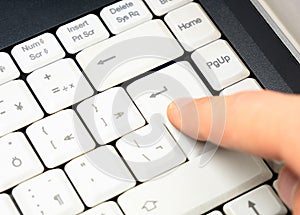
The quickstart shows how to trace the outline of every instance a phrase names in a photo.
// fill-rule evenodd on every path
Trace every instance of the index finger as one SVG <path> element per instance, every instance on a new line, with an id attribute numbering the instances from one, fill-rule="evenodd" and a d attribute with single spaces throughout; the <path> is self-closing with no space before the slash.
<path id="1" fill-rule="evenodd" d="M 222 146 L 250 153 L 267 158 L 280 160 L 284 160 L 292 169 L 296 173 L 300 176 L 300 147 L 298 135 L 300 130 L 300 97 L 295 95 L 290 95 L 267 91 L 257 91 L 253 92 L 245 92 L 236 94 L 231 96 L 219 97 L 209 97 L 198 99 L 183 107 L 177 107 L 175 101 L 168 107 L 168 116 L 170 121 L 176 128 L 189 135 L 197 139 L 206 140 L 210 137 L 210 141 L 214 141 L 214 137 L 210 135 L 213 124 L 212 119 L 212 109 L 211 104 L 219 104 L 215 101 L 219 99 L 224 99 L 225 103 L 225 123 L 223 135 L 221 142 Z M 186 123 L 184 127 L 181 126 L 184 120 L 188 122 L 195 117 L 199 117 L 200 126 Z M 197 112 L 197 116 L 192 116 L 193 111 L 188 111 L 194 108 L 196 105 Z"/>

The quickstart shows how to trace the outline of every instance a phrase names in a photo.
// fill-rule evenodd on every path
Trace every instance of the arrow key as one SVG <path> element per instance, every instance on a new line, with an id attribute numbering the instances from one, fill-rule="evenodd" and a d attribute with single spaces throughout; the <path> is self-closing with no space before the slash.
<path id="1" fill-rule="evenodd" d="M 264 185 L 226 204 L 223 209 L 226 215 L 236 215 L 241 214 L 248 215 L 252 215 L 275 214 L 287 214 L 287 210 L 277 195 L 269 185 Z"/>

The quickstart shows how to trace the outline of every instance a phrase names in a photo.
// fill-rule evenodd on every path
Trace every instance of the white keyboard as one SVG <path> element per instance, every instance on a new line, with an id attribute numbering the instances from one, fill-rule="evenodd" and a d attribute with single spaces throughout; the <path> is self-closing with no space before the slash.
<path id="1" fill-rule="evenodd" d="M 243 62 L 206 13 L 199 3 L 188 0 L 121 0 L 102 8 L 96 13 L 90 13 L 15 45 L 7 52 L 0 51 L 0 168 L 0 214 L 17 215 L 71 215 L 75 214 L 90 215 L 191 215 L 208 214 L 212 215 L 233 214 L 288 214 L 287 210 L 271 186 L 282 166 L 282 161 L 268 161 L 269 167 L 263 159 L 224 149 L 217 149 L 213 155 L 207 149 L 209 145 L 194 140 L 184 135 L 174 128 L 167 119 L 166 108 L 172 100 L 182 97 L 193 97 L 198 98 L 213 95 L 228 95 L 242 91 L 263 89 Z M 209 161 L 201 167 L 201 160 Z"/>

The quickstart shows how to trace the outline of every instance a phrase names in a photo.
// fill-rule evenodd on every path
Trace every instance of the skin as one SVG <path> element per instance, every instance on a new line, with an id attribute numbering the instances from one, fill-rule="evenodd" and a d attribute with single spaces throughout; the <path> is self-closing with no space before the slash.
<path id="1" fill-rule="evenodd" d="M 180 100 L 175 101 L 169 105 L 167 112 L 170 122 L 178 129 L 184 133 L 196 139 L 207 140 L 214 142 L 214 136 L 210 134 L 212 123 L 212 108 L 211 104 L 220 104 L 220 101 L 225 102 L 225 122 L 224 131 L 220 145 L 225 148 L 229 148 L 253 154 L 269 159 L 282 160 L 286 164 L 279 174 L 278 187 L 280 197 L 293 212 L 293 214 L 300 215 L 300 185 L 299 181 L 300 175 L 300 144 L 298 135 L 300 134 L 300 96 L 279 93 L 265 90 L 267 91 L 261 91 L 245 92 L 223 97 L 207 97 L 194 100 L 180 107 Z M 193 122 L 196 116 L 201 126 L 183 122 Z M 195 107 L 197 111 L 195 115 Z"/>

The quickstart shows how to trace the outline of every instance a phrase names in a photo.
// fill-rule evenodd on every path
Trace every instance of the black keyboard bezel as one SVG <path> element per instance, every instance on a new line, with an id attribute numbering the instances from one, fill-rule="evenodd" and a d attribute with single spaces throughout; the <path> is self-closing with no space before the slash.
<path id="1" fill-rule="evenodd" d="M 222 32 L 239 54 L 264 87 L 268 89 L 285 92 L 300 93 L 300 86 L 297 81 L 300 80 L 300 65 L 262 17 L 249 0 L 244 1 L 232 0 L 198 0 L 217 25 Z M 13 46 L 32 37 L 56 28 L 61 25 L 91 12 L 99 14 L 100 9 L 107 5 L 112 4 L 116 0 L 62 0 L 40 1 L 35 0 L 23 1 L 14 0 L 8 1 L 0 0 L 0 8 L 2 8 L 0 20 L 0 50 L 9 52 Z"/>

